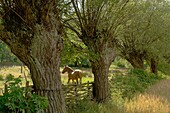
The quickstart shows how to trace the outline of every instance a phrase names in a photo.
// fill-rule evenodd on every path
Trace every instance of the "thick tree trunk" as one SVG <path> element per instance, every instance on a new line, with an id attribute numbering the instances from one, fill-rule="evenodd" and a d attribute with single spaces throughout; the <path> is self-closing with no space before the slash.
<path id="1" fill-rule="evenodd" d="M 110 46 L 109 46 L 108 42 L 103 42 L 102 45 L 100 43 L 96 43 L 97 45 L 92 44 L 94 45 L 93 48 L 94 51 L 93 52 L 97 54 L 96 58 L 90 60 L 92 68 L 92 72 L 94 75 L 94 87 L 93 96 L 95 101 L 99 103 L 105 102 L 108 98 L 109 97 L 108 84 L 108 78 L 109 68 L 115 57 L 115 48 L 112 46 L 114 45 Z"/>
<path id="2" fill-rule="evenodd" d="M 128 58 L 126 58 L 131 64 L 134 68 L 139 69 L 144 69 L 144 60 L 142 55 L 134 54 L 130 54 Z"/>
<path id="3" fill-rule="evenodd" d="M 85 44 L 91 52 L 90 55 L 91 55 L 91 59 L 90 60 L 92 68 L 92 72 L 94 75 L 94 84 L 93 97 L 96 102 L 101 103 L 106 101 L 109 96 L 108 85 L 108 78 L 109 68 L 111 64 L 114 60 L 116 55 L 115 52 L 116 54 L 114 43 L 113 44 L 114 38 L 112 37 L 102 37 L 98 36 L 98 38 L 94 37 L 83 37 L 82 39 Z"/>
<path id="4" fill-rule="evenodd" d="M 108 85 L 108 77 L 109 67 L 111 67 L 107 64 L 106 64 L 101 60 L 99 61 L 92 62 L 92 71 L 94 75 L 94 88 L 93 97 L 96 102 L 100 103 L 106 101 L 109 96 Z"/>
<path id="5" fill-rule="evenodd" d="M 66 111 L 64 97 L 62 90 L 61 82 L 60 69 L 60 59 L 61 53 L 63 46 L 62 39 L 60 34 L 56 34 L 55 30 L 47 31 L 44 29 L 40 27 L 41 28 L 37 28 L 37 38 L 33 39 L 31 49 L 31 56 L 29 60 L 30 64 L 30 66 L 29 68 L 31 73 L 31 77 L 35 88 L 36 93 L 42 96 L 46 96 L 47 97 L 49 102 L 49 106 L 46 110 L 47 113 L 65 113 Z"/>
<path id="6" fill-rule="evenodd" d="M 31 66 L 30 70 L 31 72 L 32 78 L 34 85 L 34 89 L 37 94 L 48 98 L 48 100 L 49 104 L 48 109 L 45 110 L 46 113 L 66 113 L 65 104 L 65 103 L 64 99 L 61 85 L 61 81 L 59 69 L 59 65 L 51 64 L 48 66 L 37 65 L 34 63 L 36 65 Z"/>
<path id="7" fill-rule="evenodd" d="M 1 2 L 2 8 L 2 12 L 4 12 L 3 21 L 3 27 L 0 28 L 0 39 L 2 40 L 7 44 L 8 44 L 11 50 L 30 70 L 31 77 L 35 88 L 36 93 L 41 96 L 45 96 L 48 98 L 49 104 L 48 108 L 45 111 L 48 113 L 66 113 L 66 108 L 64 98 L 64 96 L 62 92 L 60 72 L 60 57 L 62 49 L 63 43 L 62 44 L 63 27 L 61 22 L 62 14 L 59 1 L 52 0 L 50 1 L 46 0 L 40 1 L 36 1 L 25 0 L 17 1 L 13 0 L 9 2 L 5 0 Z"/>
<path id="8" fill-rule="evenodd" d="M 56 34 L 58 33 L 54 30 L 48 31 L 39 26 L 37 29 L 35 36 L 37 38 L 33 38 L 30 46 L 29 49 L 24 45 L 18 42 L 14 39 L 9 41 L 6 37 L 2 38 L 4 42 L 6 42 L 9 46 L 10 47 L 12 52 L 30 69 L 30 72 L 33 83 L 36 93 L 40 95 L 41 96 L 46 96 L 48 99 L 49 105 L 47 109 L 44 111 L 47 113 L 66 113 L 66 109 L 63 92 L 62 91 L 61 81 L 60 70 L 60 57 L 63 46 L 61 35 L 62 34 Z"/>
<path id="9" fill-rule="evenodd" d="M 157 69 L 158 61 L 154 60 L 156 59 L 151 58 L 150 63 L 150 69 L 151 73 L 157 74 Z"/>

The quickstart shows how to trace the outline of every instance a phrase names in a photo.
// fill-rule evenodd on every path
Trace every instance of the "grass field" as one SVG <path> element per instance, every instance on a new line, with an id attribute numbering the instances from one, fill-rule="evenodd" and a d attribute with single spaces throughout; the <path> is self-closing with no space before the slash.
<path id="1" fill-rule="evenodd" d="M 25 76 L 27 80 L 31 82 L 29 83 L 32 84 L 32 82 L 27 68 L 23 68 L 22 70 L 22 74 L 21 71 L 21 66 L 11 66 L 9 67 L 1 67 L 0 70 L 0 75 L 3 79 L 10 74 L 15 75 L 13 76 L 17 77 L 21 76 L 23 79 L 23 86 L 25 82 Z M 89 81 L 89 82 L 93 81 L 93 77 L 91 71 L 91 69 L 82 68 L 83 72 L 86 77 L 83 77 L 82 79 L 82 83 L 85 83 Z M 67 84 L 68 78 L 68 77 L 67 73 L 64 74 L 60 73 L 61 75 L 62 84 Z M 3 81 L 0 81 L 0 87 L 1 89 L 4 85 L 3 86 Z M 61 68 L 60 71 L 61 72 L 63 68 Z M 69 82 L 72 83 L 72 81 Z"/>
<path id="2" fill-rule="evenodd" d="M 114 104 L 114 101 L 107 103 L 104 105 L 99 105 L 99 106 L 94 103 L 88 103 L 87 106 L 89 106 L 91 113 L 165 113 L 170 113 L 170 79 L 165 79 L 167 80 L 162 80 L 152 86 L 148 89 L 146 91 L 144 94 L 140 94 L 131 100 L 130 101 L 128 100 L 123 103 L 122 108 L 120 108 Z M 21 67 L 19 66 L 14 66 L 10 67 L 6 67 L 0 68 L 0 75 L 4 78 L 9 74 L 11 74 L 15 76 L 16 77 L 21 76 L 23 79 L 23 85 L 25 82 L 24 72 L 29 81 L 31 82 L 30 76 L 27 70 L 23 70 L 23 73 L 21 73 Z M 82 69 L 83 71 L 87 76 L 83 78 L 83 82 L 92 81 L 93 81 L 93 77 L 91 71 L 91 69 Z M 115 67 L 113 65 L 110 70 L 111 73 L 121 71 L 126 72 L 127 69 L 115 69 Z M 61 74 L 62 82 L 64 84 L 66 84 L 67 80 L 67 74 Z M 0 88 L 3 88 L 4 84 L 3 81 L 0 81 Z M 96 105 L 98 110 L 95 112 L 95 107 Z M 88 113 L 83 111 L 80 113 Z M 93 107 L 92 109 L 91 107 L 92 105 Z M 61 70 L 62 72 L 62 67 Z"/>

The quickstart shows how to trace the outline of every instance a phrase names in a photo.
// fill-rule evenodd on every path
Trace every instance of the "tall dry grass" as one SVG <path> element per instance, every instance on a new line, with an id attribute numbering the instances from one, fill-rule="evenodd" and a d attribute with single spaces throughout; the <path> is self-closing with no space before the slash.
<path id="1" fill-rule="evenodd" d="M 141 94 L 137 96 L 131 100 L 124 103 L 124 107 L 125 113 L 170 113 L 170 80 L 162 80 L 152 86 L 148 89 L 147 90 L 145 94 Z"/>
<path id="2" fill-rule="evenodd" d="M 160 96 L 156 96 L 151 94 L 142 94 L 140 95 L 139 95 L 132 100 L 128 102 L 125 102 L 125 112 L 128 113 L 170 113 L 170 103 L 167 101 L 168 100 Z"/>
<path id="3" fill-rule="evenodd" d="M 11 74 L 17 77 L 22 74 L 21 71 L 21 66 L 11 66 L 7 67 L 1 67 L 0 70 L 0 74 L 4 76 L 4 77 L 10 74 Z"/>

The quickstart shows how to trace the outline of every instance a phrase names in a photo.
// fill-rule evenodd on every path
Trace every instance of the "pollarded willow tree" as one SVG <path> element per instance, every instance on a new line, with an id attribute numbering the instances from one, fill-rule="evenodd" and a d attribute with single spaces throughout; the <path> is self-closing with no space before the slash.
<path id="1" fill-rule="evenodd" d="M 144 60 L 146 60 L 150 63 L 151 71 L 151 72 L 156 73 L 157 73 L 158 59 L 163 56 L 169 50 L 161 45 L 165 45 L 164 41 L 168 39 L 170 35 L 168 30 L 170 29 L 169 23 L 168 19 L 170 15 L 169 14 L 168 1 L 163 1 L 151 0 L 149 1 L 141 0 L 135 2 L 136 6 L 135 4 L 134 10 L 131 13 L 131 19 L 125 24 L 119 28 L 119 36 L 117 39 L 119 43 L 117 43 L 120 51 L 120 55 L 131 63 L 134 68 L 137 68 L 144 69 Z"/>
<path id="2" fill-rule="evenodd" d="M 129 10 L 127 10 L 127 5 L 129 1 L 130 0 L 119 0 L 121 1 L 113 0 L 71 0 L 71 1 L 73 8 L 68 14 L 68 17 L 66 14 L 65 26 L 71 30 L 76 33 L 76 34 L 82 41 L 87 47 L 89 52 L 91 65 L 92 67 L 92 71 L 94 75 L 94 88 L 95 86 L 94 95 L 94 99 L 98 102 L 103 102 L 109 97 L 108 88 L 108 76 L 109 68 L 111 64 L 115 57 L 115 45 L 114 47 L 115 39 L 115 33 L 117 29 L 118 25 L 119 26 L 127 20 L 126 16 L 127 16 Z"/>
<path id="3" fill-rule="evenodd" d="M 156 36 L 158 36 L 158 40 L 153 44 L 151 49 L 149 51 L 150 55 L 149 53 L 147 60 L 148 58 L 150 62 L 150 66 L 151 72 L 157 73 L 158 70 L 163 72 L 168 75 L 170 74 L 170 69 L 169 71 L 170 65 L 170 50 L 169 52 L 170 44 L 170 18 L 170 3 L 169 1 L 165 1 L 163 5 L 160 6 L 163 6 L 159 8 L 164 9 L 158 13 L 160 18 L 157 18 L 161 20 L 158 25 L 155 26 L 156 29 L 158 29 L 156 33 L 154 34 L 160 34 Z"/>
<path id="4" fill-rule="evenodd" d="M 52 113 L 66 113 L 65 103 L 62 91 L 60 73 L 60 57 L 63 46 L 62 37 L 63 33 L 63 29 L 61 21 L 61 8 L 62 4 L 60 4 L 60 0 L 42 0 L 44 1 L 38 0 L 0 0 L 0 11 L 2 23 L 0 29 L 1 27 L 0 39 L 6 43 L 14 54 L 30 69 L 31 76 L 36 93 L 42 96 L 47 96 L 49 103 L 49 105 L 45 112 Z"/>

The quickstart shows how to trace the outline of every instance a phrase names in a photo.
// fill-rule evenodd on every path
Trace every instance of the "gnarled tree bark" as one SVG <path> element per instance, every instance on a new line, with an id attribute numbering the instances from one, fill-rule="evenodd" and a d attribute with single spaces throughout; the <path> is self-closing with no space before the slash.
<path id="1" fill-rule="evenodd" d="M 48 98 L 49 103 L 49 107 L 45 111 L 48 113 L 66 113 L 65 103 L 64 99 L 61 85 L 61 81 L 60 70 L 59 71 L 60 65 L 60 57 L 63 44 L 62 41 L 60 33 L 56 36 L 54 36 L 54 31 L 53 33 L 49 32 L 44 33 L 43 29 L 39 29 L 39 31 L 43 32 L 42 34 L 46 34 L 44 35 L 40 35 L 41 33 L 38 33 L 37 38 L 32 39 L 32 43 L 30 46 L 30 50 L 26 49 L 25 45 L 20 44 L 17 40 L 13 39 L 10 40 L 6 37 L 1 38 L 4 42 L 8 44 L 14 54 L 26 65 L 27 65 L 30 70 L 31 76 L 35 90 L 36 93 L 42 96 L 44 96 Z M 7 36 L 10 37 L 12 36 Z"/>
<path id="2" fill-rule="evenodd" d="M 63 92 L 62 91 L 60 71 L 60 59 L 61 53 L 63 46 L 62 38 L 63 34 L 63 28 L 61 22 L 61 16 L 59 11 L 58 2 L 54 0 L 32 1 L 33 2 L 20 0 L 21 1 L 7 1 L 5 0 L 0 2 L 2 6 L 2 10 L 5 14 L 2 19 L 3 19 L 3 27 L 0 33 L 0 39 L 6 43 L 14 54 L 29 68 L 35 91 L 38 95 L 48 97 L 49 107 L 44 111 L 47 113 L 66 113 L 66 109 Z"/>
<path id="3" fill-rule="evenodd" d="M 84 42 L 92 53 L 91 59 L 90 60 L 92 68 L 92 72 L 94 75 L 94 86 L 93 97 L 96 102 L 100 103 L 104 102 L 109 98 L 108 83 L 108 79 L 109 69 L 111 64 L 115 58 L 116 55 L 114 46 L 112 42 L 110 42 L 114 39 L 107 38 L 105 41 L 101 41 L 102 39 L 103 38 L 96 40 L 83 40 Z M 94 54 L 95 52 L 95 56 L 93 56 Z"/>
<path id="4" fill-rule="evenodd" d="M 131 63 L 131 65 L 134 67 L 132 68 L 140 69 L 144 69 L 144 57 L 141 53 L 141 55 L 137 53 L 138 54 L 132 54 L 134 53 L 128 55 L 130 56 L 126 59 Z"/>

